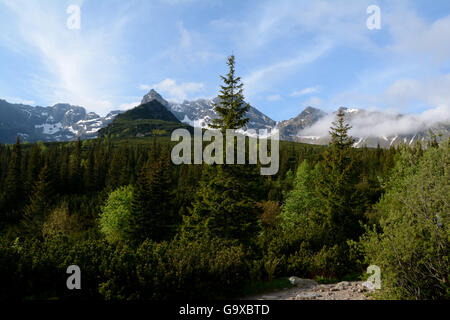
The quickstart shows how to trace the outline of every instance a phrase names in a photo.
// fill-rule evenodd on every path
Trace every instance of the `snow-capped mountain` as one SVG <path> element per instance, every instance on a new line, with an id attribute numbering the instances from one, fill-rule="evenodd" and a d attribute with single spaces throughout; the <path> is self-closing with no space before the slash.
<path id="1" fill-rule="evenodd" d="M 218 98 L 212 99 L 200 99 L 189 101 L 185 100 L 184 102 L 180 103 L 166 101 L 160 94 L 153 89 L 151 89 L 149 93 L 144 96 L 141 103 L 143 104 L 151 101 L 156 100 L 165 106 L 181 121 L 195 127 L 207 128 L 209 123 L 217 116 L 214 110 L 214 104 L 218 102 Z M 271 130 L 275 127 L 276 122 L 255 108 L 251 106 L 246 116 L 250 119 L 246 128 L 244 128 L 244 132 L 248 129 L 266 129 Z"/>
<path id="2" fill-rule="evenodd" d="M 97 137 L 99 130 L 109 124 L 122 111 L 113 111 L 105 117 L 101 117 L 94 113 L 89 113 L 82 107 L 65 104 L 59 104 L 49 107 L 35 107 L 19 104 L 12 104 L 0 99 L 0 143 L 13 143 L 17 136 L 21 136 L 22 140 L 32 142 L 40 140 L 45 141 L 70 141 L 78 138 L 85 139 Z M 444 116 L 433 122 L 429 118 L 418 115 L 406 115 L 356 109 L 342 108 L 352 128 L 350 133 L 355 139 L 354 147 L 375 147 L 379 145 L 385 149 L 402 143 L 411 145 L 417 141 L 430 139 L 429 132 L 436 135 L 441 135 L 441 140 L 450 136 L 450 121 L 448 112 L 443 112 Z M 336 119 L 336 112 L 328 113 L 316 108 L 307 107 L 295 117 L 288 120 L 276 122 L 252 106 L 246 116 L 249 117 L 249 123 L 241 132 L 249 134 L 248 129 L 267 129 L 268 133 L 278 132 L 281 140 L 293 141 L 314 144 L 328 144 L 330 140 L 328 132 L 331 124 Z M 180 121 L 195 127 L 207 128 L 209 122 L 216 117 L 214 105 L 219 99 L 198 99 L 179 103 L 166 101 L 159 93 L 152 89 L 149 93 L 144 96 L 141 103 L 145 104 L 155 100 L 162 104 L 167 109 Z"/>
<path id="3" fill-rule="evenodd" d="M 50 141 L 70 141 L 79 138 L 83 139 L 96 138 L 98 130 L 110 123 L 120 111 L 112 111 L 106 117 L 102 117 L 92 112 L 87 113 L 83 107 L 66 104 L 57 104 L 48 107 L 32 106 L 20 104 L 11 104 L 4 100 L 0 100 L 0 142 L 13 143 L 18 135 L 23 141 L 34 142 L 39 140 L 47 142 Z"/>
<path id="4" fill-rule="evenodd" d="M 450 136 L 450 128 L 448 120 L 441 123 L 427 123 L 413 116 L 347 108 L 341 108 L 353 128 L 350 132 L 355 140 L 354 147 L 375 147 L 379 145 L 385 149 L 402 143 L 411 145 L 419 140 L 429 140 L 429 130 L 434 134 L 441 134 L 443 138 Z M 307 107 L 295 117 L 288 120 L 276 122 L 253 107 L 251 107 L 247 115 L 250 119 L 247 127 L 242 130 L 243 134 L 248 129 L 267 129 L 269 133 L 278 132 L 281 140 L 292 141 L 314 144 L 328 144 L 330 140 L 328 132 L 331 125 L 335 119 L 337 111 L 332 113 L 327 113 L 317 108 Z M 218 102 L 218 98 L 212 99 L 200 99 L 179 103 L 169 102 L 153 89 L 141 99 L 143 104 L 153 100 L 157 100 L 172 112 L 179 120 L 192 126 L 206 128 L 209 122 L 216 117 L 214 109 L 214 103 Z"/>

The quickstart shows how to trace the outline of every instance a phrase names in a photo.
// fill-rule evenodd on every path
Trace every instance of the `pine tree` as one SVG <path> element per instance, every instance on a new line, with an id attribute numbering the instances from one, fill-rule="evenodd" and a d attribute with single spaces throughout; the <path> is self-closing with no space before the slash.
<path id="1" fill-rule="evenodd" d="M 202 177 L 188 216 L 184 218 L 184 230 L 195 235 L 206 234 L 210 236 L 249 244 L 259 230 L 258 219 L 260 210 L 256 204 L 259 185 L 263 185 L 256 176 L 256 166 L 232 165 L 204 165 L 202 172 Z M 228 129 L 236 130 L 243 127 L 249 119 L 244 117 L 250 106 L 244 102 L 243 85 L 240 81 L 240 77 L 235 77 L 235 56 L 228 57 L 229 74 L 221 77 L 224 82 L 221 88 L 219 96 L 220 102 L 214 105 L 218 116 L 210 126 L 223 132 Z"/>
<path id="2" fill-rule="evenodd" d="M 93 191 L 96 189 L 97 183 L 97 175 L 95 170 L 95 166 L 94 149 L 90 148 L 87 159 L 85 163 L 84 170 L 84 175 L 83 177 L 84 185 L 87 191 Z"/>
<path id="3" fill-rule="evenodd" d="M 359 167 L 355 159 L 352 147 L 355 140 L 348 133 L 351 127 L 346 121 L 344 112 L 341 108 L 337 115 L 337 119 L 331 128 L 330 134 L 332 139 L 330 144 L 324 155 L 324 160 L 322 161 L 323 175 L 319 182 L 320 188 L 324 203 L 325 225 L 325 237 L 330 244 L 342 243 L 349 239 L 354 239 L 360 235 L 362 231 L 359 222 L 362 218 L 363 210 L 361 207 L 364 202 L 356 187 L 359 181 Z"/>
<path id="4" fill-rule="evenodd" d="M 23 185 L 21 168 L 22 156 L 19 136 L 14 146 L 12 154 L 8 165 L 4 184 L 3 193 L 0 200 L 0 209 L 3 215 L 2 220 L 8 222 L 12 223 L 16 222 L 19 217 L 18 209 L 21 205 L 23 201 Z"/>
<path id="5" fill-rule="evenodd" d="M 148 229 L 152 227 L 147 224 L 146 218 L 148 210 L 148 203 L 150 196 L 149 183 L 147 177 L 147 173 L 149 169 L 147 165 L 143 167 L 138 175 L 134 188 L 133 196 L 131 206 L 131 210 L 129 226 L 129 238 L 137 242 L 140 242 L 144 240 L 148 237 Z"/>
<path id="6" fill-rule="evenodd" d="M 156 162 L 149 161 L 141 170 L 135 185 L 132 203 L 130 227 L 130 238 L 139 243 L 147 238 L 157 241 L 170 239 L 173 234 L 177 220 L 172 205 L 174 199 L 171 190 L 172 182 L 171 184 L 170 167 L 168 153 L 164 151 L 160 155 Z"/>
<path id="7" fill-rule="evenodd" d="M 228 59 L 227 64 L 229 67 L 229 73 L 225 76 L 221 76 L 224 83 L 221 87 L 219 98 L 219 102 L 214 104 L 214 108 L 218 116 L 218 117 L 214 119 L 210 125 L 211 128 L 224 130 L 229 129 L 239 129 L 246 125 L 249 119 L 244 117 L 250 106 L 244 101 L 243 90 L 243 83 L 241 83 L 241 78 L 235 76 L 235 58 L 232 54 Z"/>
<path id="8" fill-rule="evenodd" d="M 31 190 L 35 183 L 38 177 L 40 171 L 41 165 L 41 151 L 39 146 L 36 142 L 33 146 L 30 159 L 29 158 L 29 163 L 27 171 L 28 171 L 27 176 L 28 176 L 27 189 Z"/>
<path id="9" fill-rule="evenodd" d="M 55 198 L 55 186 L 51 170 L 47 162 L 41 170 L 37 181 L 33 189 L 32 195 L 30 198 L 30 203 L 26 206 L 24 216 L 24 221 L 23 221 L 25 232 L 31 235 L 36 235 L 40 234 L 41 228 L 51 210 L 51 207 Z"/>
<path id="10" fill-rule="evenodd" d="M 75 145 L 75 148 L 72 153 L 70 157 L 69 173 L 70 183 L 70 191 L 74 193 L 78 193 L 82 191 L 82 178 L 81 162 L 82 152 L 81 148 L 82 146 L 79 138 Z"/>
<path id="11" fill-rule="evenodd" d="M 116 190 L 120 185 L 120 177 L 121 171 L 123 167 L 122 155 L 119 151 L 115 151 L 112 155 L 112 159 L 110 163 L 106 180 L 107 185 L 110 190 Z"/>
<path id="12" fill-rule="evenodd" d="M 253 193 L 252 187 L 246 179 L 230 172 L 230 170 L 238 168 L 231 168 L 224 166 L 205 166 L 203 172 L 201 181 L 191 208 L 189 208 L 189 215 L 185 217 L 183 228 L 185 232 L 201 235 L 206 234 L 213 238 L 219 238 L 234 241 L 238 241 L 248 245 L 255 237 L 259 230 L 258 219 L 260 211 L 256 204 Z"/>

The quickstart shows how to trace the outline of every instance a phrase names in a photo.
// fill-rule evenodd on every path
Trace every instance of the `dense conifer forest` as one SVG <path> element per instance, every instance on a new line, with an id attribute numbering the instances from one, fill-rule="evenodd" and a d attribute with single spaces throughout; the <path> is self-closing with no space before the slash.
<path id="1" fill-rule="evenodd" d="M 75 294 L 65 288 L 66 268 L 72 264 L 79 265 L 83 273 L 82 298 L 118 299 L 234 297 L 256 282 L 289 275 L 342 279 L 361 275 L 372 258 L 390 267 L 389 286 L 385 294 L 390 297 L 415 298 L 438 298 L 448 294 L 448 176 L 449 160 L 448 145 L 391 149 L 354 149 L 337 137 L 333 146 L 325 147 L 281 142 L 279 174 L 265 177 L 250 173 L 253 169 L 234 164 L 230 170 L 241 171 L 238 175 L 229 174 L 223 166 L 195 165 L 174 166 L 170 161 L 168 140 L 163 138 L 117 140 L 101 139 L 62 143 L 4 145 L 0 147 L 1 298 L 64 298 Z M 401 269 L 403 263 L 427 270 L 428 263 L 432 264 L 431 275 L 414 275 Z M 396 257 L 388 244 L 413 247 Z M 358 242 L 363 234 L 367 242 Z M 408 240 L 417 239 L 417 247 Z M 432 220 L 421 219 L 422 213 Z M 406 260 L 396 265 L 398 258 Z M 232 185 L 233 191 L 225 192 Z"/>
<path id="2" fill-rule="evenodd" d="M 449 142 L 445 141 L 386 149 L 355 148 L 343 112 L 339 112 L 330 130 L 332 141 L 327 147 L 281 141 L 280 146 L 280 167 L 276 176 L 259 175 L 259 165 L 174 165 L 169 155 L 174 144 L 168 137 L 128 138 L 106 136 L 91 140 L 56 143 L 17 144 L 0 146 L 0 299 L 105 299 L 109 300 L 162 299 L 212 299 L 235 298 L 251 292 L 260 284 L 293 275 L 325 282 L 364 279 L 367 266 L 376 265 L 380 267 L 383 286 L 375 295 L 380 298 L 399 299 L 441 299 L 449 297 Z M 222 104 L 216 107 L 220 118 L 213 124 L 220 130 L 240 128 L 246 123 L 241 84 L 234 74 L 234 56 L 228 60 L 230 69 L 220 93 Z M 71 265 L 78 265 L 82 273 L 82 290 L 68 290 L 66 268 Z"/>

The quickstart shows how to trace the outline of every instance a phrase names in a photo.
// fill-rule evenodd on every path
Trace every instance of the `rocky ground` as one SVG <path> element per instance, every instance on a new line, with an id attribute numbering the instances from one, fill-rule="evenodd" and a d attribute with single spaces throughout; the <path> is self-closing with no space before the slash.
<path id="1" fill-rule="evenodd" d="M 290 280 L 296 286 L 291 288 L 286 288 L 282 290 L 274 292 L 255 295 L 244 298 L 251 300 L 370 300 L 372 299 L 370 295 L 373 291 L 370 285 L 362 281 L 349 282 L 345 281 L 334 284 L 319 284 L 313 280 L 291 277 Z"/>

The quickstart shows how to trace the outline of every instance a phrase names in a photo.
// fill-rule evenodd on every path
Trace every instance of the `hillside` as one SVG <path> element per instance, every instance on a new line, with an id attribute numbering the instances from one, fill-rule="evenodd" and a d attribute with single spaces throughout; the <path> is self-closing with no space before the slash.
<path id="1" fill-rule="evenodd" d="M 181 128 L 185 128 L 191 131 L 193 128 L 186 124 L 181 123 L 176 117 L 159 102 L 156 99 L 147 103 L 142 104 L 130 110 L 119 115 L 107 127 L 100 129 L 97 136 L 102 137 L 109 136 L 113 138 L 139 137 L 158 136 L 169 136 L 174 129 Z"/>

